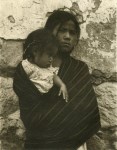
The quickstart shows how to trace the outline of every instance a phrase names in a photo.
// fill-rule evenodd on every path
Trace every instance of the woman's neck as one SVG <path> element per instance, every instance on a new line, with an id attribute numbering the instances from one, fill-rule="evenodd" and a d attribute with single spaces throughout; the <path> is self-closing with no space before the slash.
<path id="1" fill-rule="evenodd" d="M 55 67 L 60 67 L 60 66 L 62 63 L 62 58 L 58 56 L 57 55 L 53 61 L 52 66 Z"/>
<path id="2" fill-rule="evenodd" d="M 70 56 L 70 54 L 68 53 L 59 53 L 55 58 L 52 64 L 53 67 L 60 67 L 60 66 L 64 60 L 67 60 Z"/>

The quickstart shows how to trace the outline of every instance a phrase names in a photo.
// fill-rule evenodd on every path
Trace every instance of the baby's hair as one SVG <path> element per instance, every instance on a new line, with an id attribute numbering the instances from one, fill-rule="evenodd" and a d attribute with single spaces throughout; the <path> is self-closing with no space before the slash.
<path id="1" fill-rule="evenodd" d="M 47 30 L 43 28 L 41 29 L 39 29 L 34 31 L 30 33 L 25 41 L 24 45 L 23 49 L 24 47 L 24 50 L 23 59 L 27 59 L 25 58 L 30 59 L 30 58 L 33 59 L 34 57 L 34 50 L 38 51 L 42 54 L 46 50 L 48 49 L 49 51 L 54 48 L 57 47 L 58 49 L 59 44 L 57 39 L 52 33 Z"/>

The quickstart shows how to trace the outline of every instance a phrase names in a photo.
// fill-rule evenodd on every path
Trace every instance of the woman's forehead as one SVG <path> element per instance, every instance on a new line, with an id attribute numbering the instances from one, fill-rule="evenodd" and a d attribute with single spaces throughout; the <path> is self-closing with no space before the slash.
<path id="1" fill-rule="evenodd" d="M 61 25 L 60 29 L 61 28 L 64 28 L 74 30 L 76 30 L 76 26 L 74 22 L 70 20 L 65 22 Z"/>
<path id="2" fill-rule="evenodd" d="M 56 36 L 60 29 L 64 29 L 71 30 L 77 32 L 77 28 L 75 23 L 71 20 L 67 20 L 69 21 L 65 21 L 64 23 L 60 23 L 58 24 L 54 27 L 52 32 L 54 33 L 52 34 Z"/>

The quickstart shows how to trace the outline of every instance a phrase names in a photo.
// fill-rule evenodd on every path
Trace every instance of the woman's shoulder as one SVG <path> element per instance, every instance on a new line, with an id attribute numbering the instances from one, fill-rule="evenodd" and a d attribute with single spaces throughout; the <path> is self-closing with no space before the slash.
<path id="1" fill-rule="evenodd" d="M 71 59 L 74 65 L 77 66 L 75 65 L 83 66 L 88 68 L 88 66 L 84 61 L 71 57 Z"/>

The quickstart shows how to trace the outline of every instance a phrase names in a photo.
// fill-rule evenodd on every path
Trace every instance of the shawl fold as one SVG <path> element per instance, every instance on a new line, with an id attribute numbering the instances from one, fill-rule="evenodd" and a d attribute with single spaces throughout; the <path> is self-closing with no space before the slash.
<path id="1" fill-rule="evenodd" d="M 25 146 L 32 148 L 71 148 L 75 148 L 79 147 L 98 131 L 100 127 L 100 119 L 98 107 L 97 102 L 94 91 L 91 84 L 90 77 L 87 65 L 83 62 L 78 60 L 73 59 L 72 57 L 67 57 L 69 58 L 65 59 L 60 67 L 58 74 L 63 81 L 66 85 L 68 90 L 69 96 L 69 102 L 67 103 L 63 100 L 62 96 L 58 96 L 59 88 L 55 85 L 51 88 L 49 92 L 45 94 L 41 94 L 33 83 L 29 79 L 24 70 L 21 63 L 17 66 L 14 78 L 13 84 L 13 88 L 18 97 L 19 97 L 20 115 L 26 129 L 26 139 Z"/>

